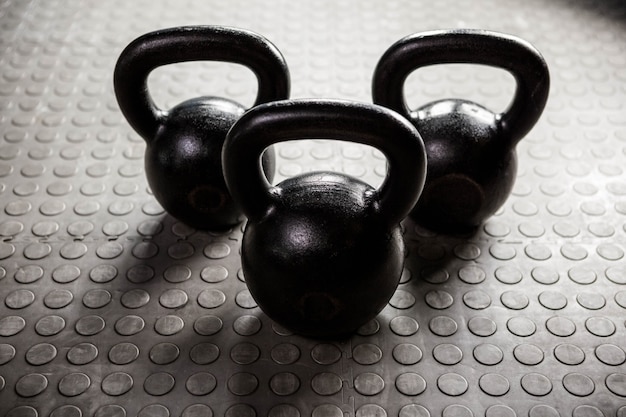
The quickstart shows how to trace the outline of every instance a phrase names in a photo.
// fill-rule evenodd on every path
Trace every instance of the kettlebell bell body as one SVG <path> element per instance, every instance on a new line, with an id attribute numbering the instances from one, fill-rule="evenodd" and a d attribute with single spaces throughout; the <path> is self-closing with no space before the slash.
<path id="1" fill-rule="evenodd" d="M 252 109 L 237 121 L 229 133 L 223 151 L 223 162 L 225 178 L 233 197 L 241 206 L 248 219 L 242 242 L 242 266 L 247 286 L 260 308 L 276 322 L 300 334 L 313 337 L 338 337 L 349 334 L 374 317 L 383 309 L 397 288 L 404 264 L 404 247 L 400 223 L 416 202 L 422 189 L 426 163 L 423 143 L 416 129 L 396 113 L 378 106 L 331 100 L 293 100 L 266 104 Z M 261 174 L 258 160 L 262 150 L 276 142 L 316 138 L 336 139 L 368 144 L 382 150 L 388 158 L 389 172 L 379 190 L 349 175 L 331 172 L 312 172 L 289 178 L 274 186 L 270 185 Z"/>
<path id="2" fill-rule="evenodd" d="M 131 42 L 120 55 L 114 73 L 115 92 L 121 111 L 131 125 L 146 141 L 145 166 L 147 180 L 157 201 L 174 217 L 197 229 L 223 230 L 241 222 L 241 210 L 233 201 L 224 182 L 221 161 L 221 151 L 227 132 L 246 109 L 240 103 L 224 98 L 207 96 L 187 100 L 168 110 L 159 109 L 148 94 L 147 81 L 149 73 L 157 67 L 178 62 L 208 60 L 238 63 L 248 67 L 256 75 L 259 84 L 255 105 L 288 97 L 290 84 L 287 66 L 280 52 L 264 38 L 254 33 L 238 29 L 210 26 L 193 26 L 165 29 L 144 35 Z M 271 147 L 263 156 L 264 174 L 273 179 L 275 158 Z"/>
<path id="3" fill-rule="evenodd" d="M 390 47 L 380 59 L 375 70 L 372 84 L 373 102 L 398 111 L 411 121 L 423 137 L 428 157 L 428 172 L 422 196 L 410 216 L 425 227 L 444 232 L 465 232 L 473 230 L 498 210 L 506 201 L 514 184 L 517 168 L 516 144 L 531 130 L 543 112 L 549 94 L 549 73 L 547 65 L 540 53 L 528 43 L 513 36 L 481 30 L 454 30 L 419 33 L 403 38 Z M 477 103 L 460 99 L 445 99 L 429 103 L 415 110 L 408 109 L 403 92 L 404 84 L 408 75 L 419 68 L 430 65 L 453 63 L 480 64 L 502 68 L 510 72 L 516 80 L 517 88 L 510 106 L 502 113 L 495 113 Z"/>

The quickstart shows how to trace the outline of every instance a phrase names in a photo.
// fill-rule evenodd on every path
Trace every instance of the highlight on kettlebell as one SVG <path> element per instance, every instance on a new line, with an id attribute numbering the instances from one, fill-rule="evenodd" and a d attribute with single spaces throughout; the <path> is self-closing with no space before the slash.
<path id="1" fill-rule="evenodd" d="M 416 203 L 423 188 L 426 171 L 426 156 L 423 141 L 414 126 L 396 112 L 377 105 L 345 101 L 344 100 L 288 100 L 260 105 L 250 110 L 237 121 L 229 132 L 223 150 L 224 176 L 233 198 L 241 207 L 248 220 L 243 236 L 241 254 L 243 271 L 251 294 L 259 306 L 271 319 L 300 334 L 315 337 L 336 337 L 350 334 L 376 316 L 385 306 L 397 288 L 404 265 L 404 245 L 400 224 Z M 375 147 L 387 155 L 388 173 L 380 187 L 375 189 L 363 181 L 341 173 L 322 171 L 298 175 L 272 186 L 262 173 L 259 160 L 264 149 L 278 142 L 322 138 L 355 142 Z"/>
<path id="2" fill-rule="evenodd" d="M 428 157 L 428 171 L 424 192 L 411 215 L 419 224 L 439 232 L 466 232 L 474 229 L 495 213 L 505 202 L 513 186 L 517 170 L 516 144 L 530 131 L 541 116 L 549 94 L 550 78 L 547 64 L 537 49 L 527 42 L 515 36 L 489 31 L 473 29 L 435 31 L 412 34 L 396 42 L 381 57 L 375 69 L 372 82 L 373 102 L 395 110 L 411 121 L 423 137 Z M 414 110 L 408 108 L 403 89 L 406 79 L 412 72 L 429 65 L 454 63 L 463 64 L 480 64 L 504 69 L 512 74 L 516 82 L 516 91 L 510 105 L 504 112 L 497 114 L 479 104 L 466 100 L 450 98 L 428 103 Z"/>
<path id="3" fill-rule="evenodd" d="M 228 130 L 246 110 L 244 106 L 230 99 L 219 97 L 198 97 L 183 102 L 168 110 L 158 108 L 148 91 L 148 76 L 156 67 L 188 61 L 218 61 L 241 64 L 251 70 L 258 80 L 257 96 L 254 105 L 289 98 L 290 78 L 286 62 L 276 47 L 262 36 L 247 30 L 216 26 L 184 26 L 150 32 L 132 41 L 119 56 L 114 72 L 114 89 L 120 109 L 130 125 L 146 142 L 145 169 L 149 185 L 156 199 L 170 215 L 197 229 L 225 230 L 239 223 L 242 218 L 240 209 L 231 198 L 223 178 L 221 160 L 222 147 Z M 271 180 L 274 174 L 274 151 L 270 148 L 263 155 L 264 174 Z"/>

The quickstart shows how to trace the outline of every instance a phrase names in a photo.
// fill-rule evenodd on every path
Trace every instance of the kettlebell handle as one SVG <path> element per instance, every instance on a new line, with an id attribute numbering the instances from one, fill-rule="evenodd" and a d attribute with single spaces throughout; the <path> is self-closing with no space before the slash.
<path id="1" fill-rule="evenodd" d="M 407 120 L 392 110 L 377 105 L 336 100 L 301 99 L 297 100 L 285 100 L 261 105 L 246 112 L 233 126 L 227 135 L 222 154 L 222 161 L 226 182 L 235 201 L 239 202 L 245 215 L 252 220 L 259 220 L 271 206 L 280 200 L 280 189 L 269 184 L 262 172 L 259 158 L 263 151 L 272 144 L 285 141 L 323 138 L 349 141 L 372 146 L 384 153 L 388 162 L 388 172 L 381 186 L 369 196 L 373 206 L 377 206 L 382 220 L 390 227 L 395 226 L 406 217 L 416 203 L 423 188 L 426 174 L 426 155 L 423 142 L 415 127 Z"/>
<path id="2" fill-rule="evenodd" d="M 435 31 L 418 33 L 405 37 L 391 46 L 380 59 L 375 70 L 372 83 L 373 102 L 391 108 L 408 117 L 412 111 L 408 108 L 402 89 L 409 74 L 421 67 L 438 64 L 481 64 L 500 68 L 509 72 L 514 76 L 517 86 L 514 97 L 509 107 L 496 117 L 503 132 L 511 141 L 512 147 L 529 132 L 535 124 L 543 111 L 548 97 L 550 80 L 548 66 L 539 51 L 526 41 L 511 35 L 482 30 L 464 29 L 465 30 Z"/>
<path id="3" fill-rule="evenodd" d="M 220 61 L 241 64 L 252 70 L 258 81 L 258 88 L 255 105 L 278 99 L 286 99 L 289 95 L 290 83 L 287 65 L 279 50 L 265 38 L 255 33 L 240 29 L 216 26 L 184 26 L 155 31 L 141 36 L 130 43 L 122 52 L 115 67 L 113 80 L 116 97 L 122 112 L 132 127 L 148 142 L 155 136 L 159 126 L 167 116 L 167 111 L 158 108 L 150 96 L 147 83 L 150 72 L 158 67 L 175 63 L 191 61 Z"/>

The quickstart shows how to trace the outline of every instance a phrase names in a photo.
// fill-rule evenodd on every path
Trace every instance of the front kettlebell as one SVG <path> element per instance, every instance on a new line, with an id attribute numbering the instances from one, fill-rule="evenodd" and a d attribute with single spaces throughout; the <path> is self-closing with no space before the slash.
<path id="1" fill-rule="evenodd" d="M 287 66 L 280 52 L 262 36 L 245 30 L 212 26 L 191 26 L 166 29 L 148 33 L 131 42 L 120 55 L 114 71 L 114 89 L 121 111 L 129 123 L 146 142 L 145 167 L 148 182 L 157 201 L 174 217 L 197 229 L 224 230 L 240 222 L 242 213 L 228 192 L 222 175 L 221 152 L 227 131 L 246 110 L 242 105 L 226 98 L 212 97 L 200 97 L 185 101 L 169 110 L 159 109 L 150 96 L 147 83 L 150 72 L 160 66 L 187 61 L 211 60 L 242 64 L 252 70 L 259 82 L 255 105 L 270 101 L 289 98 L 290 81 Z M 270 148 L 263 156 L 264 173 L 272 180 L 274 173 L 274 154 Z"/>
<path id="2" fill-rule="evenodd" d="M 300 334 L 317 337 L 341 336 L 352 332 L 378 314 L 396 290 L 404 264 L 404 245 L 399 224 L 415 204 L 423 187 L 426 159 L 423 143 L 416 129 L 405 119 L 393 111 L 376 105 L 330 100 L 294 100 L 264 104 L 249 111 L 237 121 L 229 133 L 223 149 L 224 175 L 234 200 L 240 204 L 248 220 L 243 237 L 241 253 L 243 270 L 248 288 L 261 309 L 276 322 Z M 388 159 L 388 174 L 378 190 L 349 175 L 331 172 L 313 172 L 289 178 L 272 187 L 261 173 L 259 158 L 264 149 L 276 142 L 316 138 L 336 139 L 370 145 L 382 151 Z"/>
<path id="3" fill-rule="evenodd" d="M 549 73 L 547 65 L 540 53 L 530 44 L 514 36 L 480 30 L 451 30 L 419 33 L 403 38 L 390 47 L 380 59 L 374 73 L 372 85 L 374 103 L 396 110 L 410 120 L 422 134 L 428 157 L 428 172 L 422 197 L 411 214 L 414 219 L 426 227 L 445 232 L 464 232 L 474 229 L 498 210 L 508 197 L 514 182 L 517 168 L 516 145 L 533 127 L 542 113 L 549 93 Z M 430 65 L 453 63 L 482 64 L 506 69 L 514 76 L 517 86 L 513 100 L 506 111 L 496 114 L 476 103 L 459 99 L 446 99 L 433 102 L 413 111 L 408 108 L 402 91 L 408 74 L 419 68 Z"/>

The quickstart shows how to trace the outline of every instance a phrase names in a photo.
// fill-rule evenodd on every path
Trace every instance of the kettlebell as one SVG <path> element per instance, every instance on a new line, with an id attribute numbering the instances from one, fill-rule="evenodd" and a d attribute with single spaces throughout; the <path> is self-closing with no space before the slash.
<path id="1" fill-rule="evenodd" d="M 549 73 L 547 65 L 540 53 L 531 44 L 514 36 L 483 30 L 441 30 L 410 35 L 393 44 L 381 57 L 374 71 L 372 86 L 374 103 L 393 109 L 408 118 L 423 136 L 428 158 L 428 172 L 422 196 L 410 216 L 418 223 L 438 232 L 468 232 L 473 230 L 499 209 L 506 200 L 513 186 L 517 169 L 516 145 L 533 127 L 543 112 L 549 92 Z M 516 90 L 510 105 L 504 112 L 497 114 L 476 103 L 460 99 L 444 99 L 429 103 L 415 110 L 408 109 L 403 90 L 407 75 L 424 66 L 454 63 L 480 64 L 501 68 L 511 73 L 516 81 Z"/>
<path id="2" fill-rule="evenodd" d="M 187 100 L 168 110 L 159 109 L 150 96 L 147 83 L 150 72 L 160 66 L 187 61 L 210 60 L 241 64 L 249 68 L 257 76 L 258 88 L 255 105 L 289 97 L 290 81 L 287 65 L 279 51 L 264 37 L 246 30 L 214 26 L 191 26 L 165 29 L 146 34 L 131 42 L 121 53 L 114 71 L 114 89 L 121 111 L 134 130 L 146 141 L 145 168 L 148 183 L 156 199 L 170 215 L 197 229 L 212 230 L 226 230 L 241 221 L 241 211 L 233 201 L 224 182 L 221 163 L 221 150 L 228 130 L 245 111 L 245 107 L 235 101 L 218 97 L 200 97 Z M 275 157 L 272 149 L 268 149 L 263 156 L 264 174 L 273 179 Z"/>
<path id="3" fill-rule="evenodd" d="M 417 130 L 405 119 L 391 110 L 371 104 L 334 100 L 302 99 L 269 103 L 251 109 L 236 122 L 227 136 L 222 155 L 225 179 L 233 197 L 248 218 L 242 240 L 241 254 L 242 268 L 249 291 L 261 309 L 274 321 L 299 334 L 322 338 L 347 335 L 374 317 L 384 308 L 396 289 L 402 272 L 404 260 L 404 246 L 400 224 L 418 199 L 425 176 L 426 157 L 423 143 Z M 259 158 L 264 149 L 277 142 L 304 139 L 333 139 L 370 145 L 382 151 L 387 156 L 388 168 L 387 175 L 380 187 L 375 189 L 363 181 L 341 173 L 323 171 L 300 174 L 272 186 L 261 173 Z"/>

